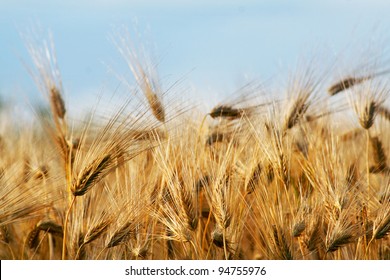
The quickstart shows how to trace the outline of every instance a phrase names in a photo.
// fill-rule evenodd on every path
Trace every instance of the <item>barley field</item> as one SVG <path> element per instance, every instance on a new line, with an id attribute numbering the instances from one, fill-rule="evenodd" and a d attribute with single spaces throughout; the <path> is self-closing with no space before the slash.
<path id="1" fill-rule="evenodd" d="M 229 100 L 223 100 L 208 112 L 199 107 L 184 101 L 183 93 L 165 86 L 147 60 L 143 59 L 138 49 L 132 47 L 127 36 L 121 36 L 114 42 L 133 76 L 126 93 L 119 96 L 121 101 L 111 110 L 104 98 L 96 102 L 95 110 L 84 116 L 70 116 L 52 41 L 48 38 L 37 41 L 27 40 L 26 46 L 31 58 L 30 72 L 50 109 L 46 113 L 32 107 L 33 120 L 29 122 L 12 121 L 12 117 L 2 113 L 0 143 L 0 259 L 49 260 L 53 259 L 88 260 L 114 259 L 147 260 L 189 259 L 194 260 L 234 259 L 299 260 L 390 260 L 390 170 L 388 156 L 390 152 L 390 124 L 389 87 L 387 70 L 379 61 L 361 62 L 366 66 L 341 73 L 333 69 L 321 69 L 321 64 L 316 63 L 300 66 L 287 77 L 285 84 L 272 86 L 267 83 L 251 82 L 239 88 Z"/>

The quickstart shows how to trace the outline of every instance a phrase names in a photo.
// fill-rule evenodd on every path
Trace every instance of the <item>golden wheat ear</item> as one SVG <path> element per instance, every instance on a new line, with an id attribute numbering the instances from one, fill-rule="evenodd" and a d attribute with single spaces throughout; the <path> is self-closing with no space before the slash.
<path id="1" fill-rule="evenodd" d="M 388 121 L 390 121 L 390 110 L 386 107 L 382 105 L 383 106 L 378 106 L 378 114 L 382 117 Z"/>
<path id="2" fill-rule="evenodd" d="M 130 237 L 134 230 L 134 224 L 132 221 L 128 221 L 116 230 L 110 238 L 106 245 L 106 248 L 112 248 L 125 243 Z"/>
<path id="3" fill-rule="evenodd" d="M 166 111 L 162 99 L 164 92 L 161 86 L 157 73 L 156 66 L 151 64 L 150 54 L 145 53 L 145 48 L 136 48 L 132 39 L 128 30 L 124 29 L 118 37 L 119 38 L 114 39 L 114 43 L 131 71 L 135 79 L 137 84 L 145 96 L 150 109 L 155 118 L 162 123 L 165 123 L 166 119 Z"/>
<path id="4" fill-rule="evenodd" d="M 90 165 L 85 167 L 80 173 L 78 177 L 75 180 L 72 186 L 72 192 L 74 196 L 81 196 L 88 192 L 92 187 L 96 184 L 115 166 L 115 162 L 113 158 L 109 155 L 102 155 L 104 156 L 97 157 Z"/>
<path id="5" fill-rule="evenodd" d="M 366 80 L 368 80 L 368 78 L 360 78 L 348 77 L 332 85 L 328 88 L 328 92 L 330 96 L 333 96 L 352 87 L 361 83 Z"/>
<path id="6" fill-rule="evenodd" d="M 358 77 L 347 77 L 331 85 L 328 89 L 328 93 L 331 97 L 338 94 L 357 85 L 359 85 L 366 81 L 368 81 L 380 76 L 386 75 L 386 74 L 390 73 L 390 70 L 383 70 L 385 71 L 380 71 L 370 75 Z"/>
<path id="7" fill-rule="evenodd" d="M 307 76 L 298 76 L 294 79 L 290 81 L 287 91 L 286 104 L 285 103 L 286 108 L 281 109 L 283 119 L 282 122 L 282 130 L 284 134 L 289 130 L 293 128 L 303 120 L 305 115 L 308 111 L 310 107 L 314 105 L 317 98 L 317 89 L 319 82 L 315 79 L 311 70 L 307 68 L 306 72 Z"/>
<path id="8" fill-rule="evenodd" d="M 389 94 L 389 89 L 384 85 L 377 84 L 373 84 L 362 88 L 359 88 L 349 96 L 354 110 L 358 118 L 359 123 L 361 127 L 367 130 L 371 128 L 377 115 L 380 111 L 384 111 L 383 109 L 381 110 L 383 104 L 386 100 Z"/>
<path id="9" fill-rule="evenodd" d="M 210 113 L 209 112 L 210 117 L 215 118 L 224 118 L 237 119 L 242 117 L 244 113 L 244 110 L 242 109 L 235 109 L 230 106 L 225 105 L 221 105 L 212 109 Z"/>
<path id="10" fill-rule="evenodd" d="M 378 223 L 375 228 L 373 233 L 373 237 L 376 239 L 381 239 L 387 236 L 390 232 L 390 213 L 388 213 L 386 218 L 384 218 L 381 220 L 378 219 Z"/>
<path id="11" fill-rule="evenodd" d="M 83 245 L 90 243 L 97 239 L 105 233 L 112 222 L 111 218 L 109 218 L 107 219 L 102 221 L 89 229 L 87 233 L 85 235 L 83 239 Z"/>

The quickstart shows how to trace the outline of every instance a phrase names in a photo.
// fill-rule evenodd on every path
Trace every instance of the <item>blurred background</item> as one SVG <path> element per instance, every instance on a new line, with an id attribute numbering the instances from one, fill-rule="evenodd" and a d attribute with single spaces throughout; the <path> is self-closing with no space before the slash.
<path id="1" fill-rule="evenodd" d="M 371 45 L 385 51 L 388 40 L 390 1 L 382 0 L 329 0 L 319 1 L 301 0 L 291 1 L 273 0 L 213 1 L 199 0 L 195 1 L 171 0 L 162 1 L 154 0 L 97 0 L 93 1 L 73 0 L 64 1 L 46 0 L 0 0 L 0 88 L 1 104 L 15 104 L 20 100 L 30 103 L 43 98 L 26 68 L 32 65 L 21 35 L 33 26 L 39 26 L 44 30 L 50 29 L 53 35 L 67 102 L 77 110 L 92 104 L 98 94 L 112 94 L 120 83 L 116 75 L 129 72 L 126 64 L 113 43 L 112 39 L 120 26 L 126 26 L 137 41 L 147 46 L 157 66 L 162 87 L 166 89 L 179 80 L 178 88 L 198 102 L 211 107 L 249 81 L 256 80 L 265 81 L 274 80 L 288 73 L 288 69 L 294 67 L 300 58 L 310 58 L 314 54 L 320 57 L 318 61 L 348 56 L 346 63 L 353 62 Z"/>

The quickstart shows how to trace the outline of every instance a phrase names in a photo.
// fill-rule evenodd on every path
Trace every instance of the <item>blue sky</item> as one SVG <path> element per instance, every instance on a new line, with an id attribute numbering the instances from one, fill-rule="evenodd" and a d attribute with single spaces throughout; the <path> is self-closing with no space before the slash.
<path id="1" fill-rule="evenodd" d="M 29 99 L 39 94 L 22 61 L 31 63 L 20 35 L 33 23 L 39 23 L 42 27 L 50 29 L 54 37 L 59 65 L 68 99 L 81 105 L 103 90 L 109 94 L 118 82 L 109 68 L 119 73 L 126 72 L 126 64 L 109 38 L 117 27 L 123 25 L 132 30 L 135 22 L 145 38 L 156 46 L 154 53 L 159 63 L 158 68 L 163 87 L 167 87 L 175 81 L 184 78 L 183 85 L 193 97 L 207 103 L 215 104 L 247 81 L 253 79 L 268 80 L 295 63 L 297 59 L 321 49 L 332 55 L 347 51 L 359 51 L 360 43 L 373 40 L 375 33 L 382 43 L 387 40 L 390 23 L 390 1 L 380 0 L 338 0 L 316 1 L 303 0 L 229 1 L 182 1 L 178 0 L 156 1 L 97 0 L 93 1 L 73 0 L 64 1 L 46 0 L 0 0 L 0 92 L 4 98 L 17 98 L 20 94 Z"/>

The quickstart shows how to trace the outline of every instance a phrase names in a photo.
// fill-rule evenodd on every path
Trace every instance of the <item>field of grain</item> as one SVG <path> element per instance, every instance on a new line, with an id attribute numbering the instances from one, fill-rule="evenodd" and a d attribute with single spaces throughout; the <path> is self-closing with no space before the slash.
<path id="1" fill-rule="evenodd" d="M 291 74 L 284 86 L 271 87 L 254 82 L 241 87 L 229 101 L 222 101 L 206 114 L 200 108 L 181 102 L 183 98 L 164 87 L 148 63 L 130 43 L 128 37 L 122 36 L 115 42 L 136 81 L 113 110 L 104 110 L 107 106 L 103 100 L 96 105 L 96 110 L 84 117 L 70 117 L 52 42 L 44 40 L 26 44 L 32 63 L 31 72 L 50 109 L 45 115 L 36 110 L 33 122 L 12 124 L 11 117 L 2 113 L 0 143 L 0 259 L 126 259 L 149 260 L 187 259 L 198 260 L 221 259 L 298 259 L 302 260 L 390 259 L 390 181 L 389 154 L 390 108 L 387 100 L 390 90 L 386 69 L 376 62 L 345 74 L 320 68 L 320 64 L 302 66 Z"/>

